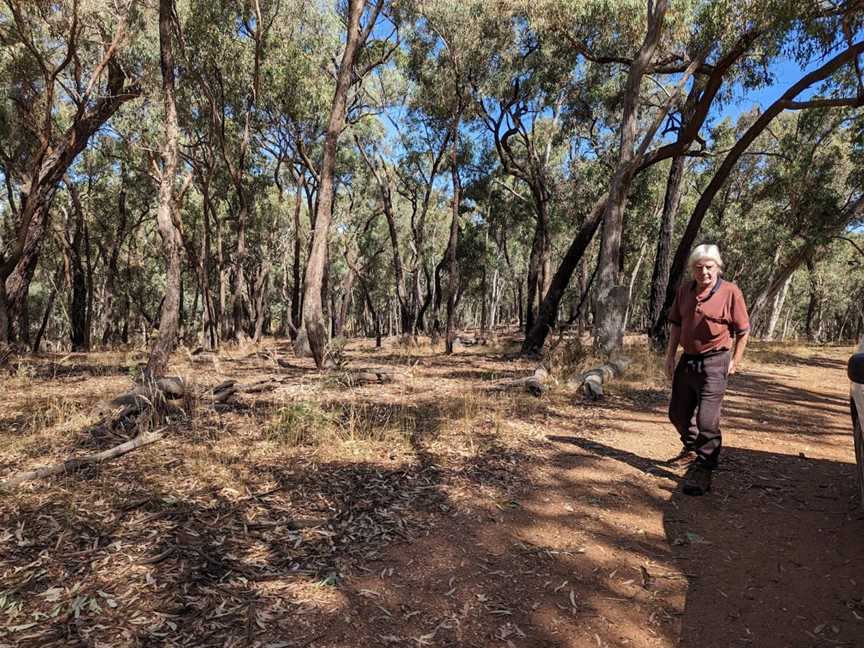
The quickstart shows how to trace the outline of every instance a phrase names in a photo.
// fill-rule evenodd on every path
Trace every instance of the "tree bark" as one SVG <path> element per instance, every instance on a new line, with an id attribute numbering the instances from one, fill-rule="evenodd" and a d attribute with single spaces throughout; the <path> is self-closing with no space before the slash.
<path id="1" fill-rule="evenodd" d="M 619 154 L 616 171 L 612 181 L 603 221 L 603 234 L 600 250 L 596 304 L 595 344 L 602 352 L 608 354 L 623 347 L 623 321 L 627 290 L 626 286 L 622 286 L 618 266 L 623 228 L 623 215 L 628 192 L 636 169 L 632 163 L 636 156 L 635 145 L 641 82 L 651 62 L 661 35 L 667 4 L 666 0 L 658 0 L 655 5 L 649 4 L 648 26 L 644 40 L 629 70 L 623 103 Z"/>
<path id="2" fill-rule="evenodd" d="M 264 330 L 264 325 L 267 315 L 267 310 L 266 305 L 269 301 L 271 274 L 271 263 L 267 257 L 262 263 L 259 269 L 255 284 L 255 327 L 253 337 L 254 344 L 260 343 Z"/>
<path id="3" fill-rule="evenodd" d="M 355 273 L 353 269 L 356 265 L 358 258 L 358 252 L 354 247 L 350 247 L 346 253 L 347 261 L 347 268 L 340 287 L 341 298 L 339 304 L 338 309 L 334 309 L 332 333 L 333 337 L 343 337 L 345 324 L 348 316 L 348 312 L 351 302 Z"/>
<path id="4" fill-rule="evenodd" d="M 307 263 L 304 287 L 303 320 L 316 367 L 323 368 L 327 332 L 323 313 L 321 293 L 323 285 L 328 233 L 331 220 L 334 191 L 334 174 L 339 136 L 345 125 L 348 92 L 353 80 L 353 68 L 358 53 L 376 20 L 381 7 L 379 1 L 367 27 L 361 32 L 360 21 L 365 5 L 364 0 L 348 0 L 347 40 L 337 75 L 336 86 L 325 136 L 311 249 Z"/>
<path id="5" fill-rule="evenodd" d="M 457 252 L 459 221 L 459 210 L 461 199 L 461 187 L 459 175 L 457 151 L 458 137 L 459 115 L 454 120 L 451 138 L 451 177 L 453 190 L 452 207 L 452 218 L 448 246 L 448 265 L 447 314 L 445 348 L 447 354 L 453 354 L 453 344 L 455 337 L 455 312 L 457 299 L 456 294 L 458 281 L 457 258 Z"/>
<path id="6" fill-rule="evenodd" d="M 522 348 L 523 353 L 534 354 L 540 352 L 547 336 L 554 324 L 559 306 L 572 274 L 591 242 L 601 222 L 605 209 L 608 193 L 597 200 L 577 235 L 569 247 L 558 269 L 553 277 L 546 295 L 540 308 L 538 316 L 531 330 L 524 340 Z"/>
<path id="7" fill-rule="evenodd" d="M 809 297 L 805 323 L 805 334 L 808 340 L 813 341 L 817 341 L 821 326 L 814 328 L 814 320 L 817 320 L 820 307 L 821 300 L 815 263 L 811 255 L 807 255 L 806 262 L 808 273 L 809 293 Z"/>
<path id="8" fill-rule="evenodd" d="M 301 316 L 302 306 L 301 283 L 301 253 L 300 214 L 302 206 L 302 196 L 305 177 L 301 174 L 296 188 L 294 215 L 293 213 L 294 234 L 292 268 L 291 307 L 291 331 L 290 336 L 292 340 L 296 339 L 299 330 L 302 326 Z"/>
<path id="9" fill-rule="evenodd" d="M 649 322 L 660 324 L 658 328 L 652 327 L 649 332 L 656 349 L 663 349 L 666 345 L 666 333 L 665 318 L 660 318 L 665 296 L 671 262 L 671 245 L 675 222 L 680 202 L 682 181 L 687 158 L 683 156 L 677 156 L 672 159 L 667 180 L 654 265 L 652 275 L 649 300 Z"/>
<path id="10" fill-rule="evenodd" d="M 67 181 L 67 186 L 73 207 L 74 219 L 67 223 L 67 247 L 69 259 L 69 281 L 72 291 L 70 307 L 70 337 L 73 351 L 88 351 L 90 347 L 90 339 L 87 312 L 88 296 L 88 282 L 83 260 L 82 247 L 85 226 L 83 209 L 77 189 L 73 183 Z"/>
<path id="11" fill-rule="evenodd" d="M 48 228 L 50 216 L 50 200 L 34 215 L 27 230 L 25 242 L 21 250 L 20 257 L 13 269 L 5 279 L 5 292 L 5 300 L 0 296 L 0 302 L 5 301 L 8 320 L 9 340 L 15 339 L 17 322 L 17 336 L 26 342 L 29 332 L 26 325 L 22 325 L 22 316 L 26 321 L 27 299 L 30 284 L 38 262 L 39 252 L 44 235 Z M 0 270 L 0 283 L 3 279 L 2 268 Z M 2 315 L 0 315 L 0 323 L 2 323 Z M 50 198 L 53 200 L 53 191 Z"/>
<path id="12" fill-rule="evenodd" d="M 774 332 L 778 323 L 792 279 L 791 273 L 783 283 L 782 287 L 773 300 L 764 339 L 767 341 L 773 340 Z"/>
<path id="13" fill-rule="evenodd" d="M 182 241 L 175 211 L 175 196 L 174 185 L 177 171 L 179 130 L 175 101 L 175 83 L 172 42 L 172 17 L 174 13 L 174 0 L 159 0 L 159 33 L 163 102 L 165 114 L 165 138 L 161 153 L 162 163 L 159 192 L 159 202 L 157 214 L 157 224 L 163 247 L 166 264 L 166 290 L 161 309 L 158 337 L 151 351 L 146 372 L 151 380 L 165 375 L 170 354 L 175 348 L 177 341 L 180 301 L 181 257 Z"/>
<path id="14" fill-rule="evenodd" d="M 121 169 L 121 186 L 118 197 L 117 226 L 116 234 L 110 238 L 110 242 L 107 248 L 102 244 L 98 243 L 105 268 L 105 276 L 102 288 L 102 308 L 101 315 L 96 325 L 96 334 L 101 336 L 101 346 L 107 346 L 110 342 L 116 329 L 117 312 L 116 296 L 115 296 L 118 271 L 118 264 L 120 251 L 125 238 L 128 221 L 128 211 L 126 201 L 125 178 L 125 172 Z"/>
<path id="15" fill-rule="evenodd" d="M 532 329 L 538 312 L 538 300 L 541 304 L 544 296 L 542 289 L 542 283 L 541 279 L 543 263 L 546 256 L 547 240 L 545 206 L 541 207 L 538 204 L 538 215 L 528 265 L 525 316 L 525 329 L 526 333 Z"/>

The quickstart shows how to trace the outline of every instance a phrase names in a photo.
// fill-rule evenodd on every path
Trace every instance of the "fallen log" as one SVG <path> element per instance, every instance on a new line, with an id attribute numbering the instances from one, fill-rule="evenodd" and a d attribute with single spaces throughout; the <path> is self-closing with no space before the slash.
<path id="1" fill-rule="evenodd" d="M 267 391 L 271 391 L 279 387 L 279 383 L 269 380 L 259 382 L 240 387 L 240 391 L 247 393 L 261 393 Z"/>
<path id="2" fill-rule="evenodd" d="M 238 389 L 234 386 L 229 386 L 229 387 L 214 393 L 212 399 L 212 404 L 225 404 L 232 396 L 238 392 Z"/>
<path id="3" fill-rule="evenodd" d="M 186 393 L 186 385 L 184 380 L 180 377 L 164 377 L 156 380 L 155 385 L 164 395 L 169 400 L 181 399 Z"/>
<path id="4" fill-rule="evenodd" d="M 99 453 L 76 458 L 71 458 L 57 464 L 42 467 L 29 471 L 17 472 L 6 480 L 0 483 L 0 490 L 9 490 L 25 482 L 63 473 L 68 474 L 79 470 L 87 466 L 98 464 L 123 455 L 141 447 L 148 445 L 160 440 L 163 436 L 164 428 L 153 432 L 143 432 L 129 441 Z"/>
<path id="5" fill-rule="evenodd" d="M 345 377 L 345 382 L 352 386 L 357 386 L 371 384 L 386 384 L 394 382 L 394 372 L 390 369 L 367 369 L 355 371 L 346 372 Z"/>
<path id="6" fill-rule="evenodd" d="M 600 366 L 572 377 L 568 382 L 568 386 L 575 388 L 581 388 L 585 396 L 594 401 L 602 399 L 604 395 L 603 385 L 608 383 L 615 378 L 620 377 L 626 371 L 627 367 L 631 364 L 632 360 L 626 357 L 621 357 L 609 361 Z"/>
<path id="7" fill-rule="evenodd" d="M 227 380 L 212 388 L 212 402 L 214 405 L 219 404 L 225 404 L 233 395 L 239 391 L 236 380 Z"/>
<path id="8" fill-rule="evenodd" d="M 548 372 L 542 365 L 537 367 L 531 376 L 506 381 L 499 383 L 491 388 L 490 391 L 496 392 L 514 390 L 523 390 L 538 398 L 542 396 L 548 389 L 546 382 L 550 376 Z"/>

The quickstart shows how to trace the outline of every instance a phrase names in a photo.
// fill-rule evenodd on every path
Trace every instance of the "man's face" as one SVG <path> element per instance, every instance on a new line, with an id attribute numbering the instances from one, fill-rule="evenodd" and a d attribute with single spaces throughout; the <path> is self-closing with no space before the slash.
<path id="1" fill-rule="evenodd" d="M 718 277 L 719 271 L 719 267 L 715 261 L 708 259 L 704 259 L 696 262 L 693 266 L 693 275 L 695 280 L 700 288 L 707 288 L 714 285 Z"/>

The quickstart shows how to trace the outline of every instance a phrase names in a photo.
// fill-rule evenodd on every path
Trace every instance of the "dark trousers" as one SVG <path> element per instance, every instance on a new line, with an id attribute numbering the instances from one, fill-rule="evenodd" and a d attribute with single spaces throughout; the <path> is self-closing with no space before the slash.
<path id="1" fill-rule="evenodd" d="M 727 350 L 701 357 L 683 354 L 675 370 L 669 409 L 669 418 L 678 431 L 683 445 L 696 453 L 699 462 L 709 468 L 717 467 L 722 444 L 720 425 L 721 407 L 727 383 L 727 374 L 731 357 L 730 352 Z"/>

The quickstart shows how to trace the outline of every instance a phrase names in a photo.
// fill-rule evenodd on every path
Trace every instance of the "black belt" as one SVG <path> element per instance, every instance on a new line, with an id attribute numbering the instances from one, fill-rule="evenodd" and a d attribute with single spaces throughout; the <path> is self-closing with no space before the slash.
<path id="1" fill-rule="evenodd" d="M 700 374 L 704 373 L 704 363 L 706 359 L 726 353 L 727 353 L 731 350 L 723 348 L 710 351 L 703 354 L 682 354 L 681 361 L 689 371 Z"/>

